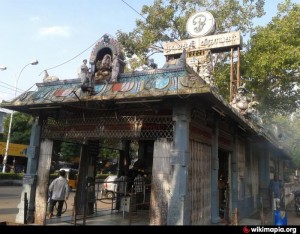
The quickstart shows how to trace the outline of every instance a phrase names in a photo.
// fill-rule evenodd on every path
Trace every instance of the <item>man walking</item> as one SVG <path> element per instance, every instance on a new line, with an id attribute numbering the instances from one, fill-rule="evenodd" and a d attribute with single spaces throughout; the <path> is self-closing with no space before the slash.
<path id="1" fill-rule="evenodd" d="M 50 199 L 50 203 L 49 218 L 51 218 L 53 217 L 53 213 L 54 207 L 58 201 L 58 208 L 56 216 L 59 217 L 61 216 L 62 210 L 63 205 L 65 200 L 67 200 L 69 195 L 69 187 L 67 179 L 65 177 L 66 173 L 65 170 L 60 170 L 60 173 L 59 171 L 60 176 L 54 180 L 53 181 L 50 185 L 49 187 Z"/>
<path id="2" fill-rule="evenodd" d="M 277 174 L 274 174 L 274 179 L 270 181 L 269 188 L 270 196 L 272 204 L 272 206 L 273 210 L 277 210 L 281 207 L 280 206 L 282 191 L 282 183 L 279 179 Z"/>

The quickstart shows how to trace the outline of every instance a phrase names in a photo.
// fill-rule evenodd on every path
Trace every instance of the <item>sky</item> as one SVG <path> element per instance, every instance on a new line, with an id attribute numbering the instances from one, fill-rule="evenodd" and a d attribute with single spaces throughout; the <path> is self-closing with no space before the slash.
<path id="1" fill-rule="evenodd" d="M 8 101 L 23 92 L 29 90 L 37 90 L 36 83 L 42 83 L 44 75 L 43 71 L 47 70 L 50 75 L 57 76 L 60 80 L 77 78 L 79 69 L 83 59 L 89 60 L 90 55 L 95 44 L 105 33 L 115 37 L 118 30 L 125 32 L 130 32 L 135 26 L 135 20 L 143 18 L 136 12 L 140 12 L 143 5 L 151 5 L 155 0 L 111 0 L 107 1 L 101 0 L 0 0 L 0 67 L 6 66 L 8 70 L 0 71 L 0 102 L 3 100 Z M 276 15 L 277 11 L 277 4 L 283 1 L 275 0 L 266 0 L 265 10 L 267 14 L 256 22 L 260 25 L 265 25 L 271 21 L 272 17 Z M 163 64 L 163 54 L 161 57 L 155 60 L 160 68 Z M 35 60 L 39 60 L 38 64 L 34 66 L 28 64 Z"/>

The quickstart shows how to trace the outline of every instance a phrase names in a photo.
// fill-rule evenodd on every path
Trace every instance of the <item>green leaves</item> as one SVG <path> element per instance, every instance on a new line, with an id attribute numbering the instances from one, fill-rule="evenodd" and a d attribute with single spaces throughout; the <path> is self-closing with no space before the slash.
<path id="1" fill-rule="evenodd" d="M 299 6 L 292 4 L 288 0 L 280 5 L 278 15 L 265 27 L 261 27 L 257 28 L 256 34 L 251 37 L 249 50 L 244 53 L 242 60 L 243 73 L 241 74 L 248 80 L 247 85 L 257 96 L 261 104 L 258 109 L 267 116 L 271 116 L 278 113 L 293 113 L 298 107 L 300 98 L 299 91 L 296 87 L 299 86 L 300 49 L 300 32 L 299 28 L 300 16 Z"/>
<path id="2" fill-rule="evenodd" d="M 186 30 L 186 22 L 191 15 L 196 12 L 206 10 L 210 11 L 214 16 L 217 23 L 217 29 L 219 33 L 221 33 L 240 30 L 242 34 L 246 34 L 253 30 L 252 21 L 255 17 L 261 17 L 264 13 L 263 8 L 264 4 L 264 0 L 246 0 L 242 1 L 236 0 L 228 0 L 224 1 L 216 0 L 168 0 L 164 1 L 160 0 L 155 0 L 153 4 L 149 6 L 145 5 L 142 7 L 141 16 L 136 22 L 136 28 L 132 30 L 132 32 L 127 33 L 120 31 L 117 32 L 117 39 L 124 47 L 126 55 L 130 59 L 134 54 L 140 58 L 141 63 L 146 63 L 150 56 L 156 53 L 162 53 L 158 50 L 154 51 L 149 48 L 153 47 L 163 49 L 162 44 L 163 42 L 181 40 L 189 38 L 189 36 Z"/>
<path id="3" fill-rule="evenodd" d="M 32 122 L 33 118 L 31 116 L 24 113 L 16 112 L 14 112 L 12 124 L 11 129 L 10 143 L 23 144 L 27 144 L 28 146 L 30 142 L 31 130 Z M 7 116 L 4 122 L 4 136 L 5 140 L 7 139 L 9 126 L 10 119 L 10 115 L 7 115 Z"/>

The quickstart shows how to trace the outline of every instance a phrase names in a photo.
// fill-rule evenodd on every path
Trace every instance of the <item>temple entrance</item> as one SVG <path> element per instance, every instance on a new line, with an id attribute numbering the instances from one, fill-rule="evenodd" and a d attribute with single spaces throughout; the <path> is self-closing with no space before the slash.
<path id="1" fill-rule="evenodd" d="M 77 151 L 80 155 L 78 182 L 78 188 L 76 191 L 76 211 L 79 215 L 86 213 L 89 215 L 95 212 L 93 203 L 97 203 L 96 211 L 100 211 L 99 199 L 105 199 L 104 202 L 112 204 L 106 207 L 112 211 L 121 211 L 125 212 L 142 210 L 148 212 L 150 207 L 151 182 L 153 162 L 154 142 L 159 138 L 171 138 L 173 135 L 173 128 L 172 115 L 162 116 L 157 113 L 154 115 L 144 115 L 136 111 L 132 112 L 128 111 L 125 113 L 118 112 L 117 118 L 115 112 L 104 112 L 86 115 L 84 120 L 80 118 L 83 113 L 76 113 L 72 112 L 72 118 L 67 117 L 56 119 L 52 119 L 43 125 L 42 138 L 52 138 L 53 141 L 67 141 L 80 145 L 81 149 Z M 104 161 L 105 157 L 103 152 L 109 149 L 114 152 L 118 152 L 118 156 L 113 158 L 111 162 L 114 165 L 101 173 L 116 177 L 115 185 L 114 196 L 113 197 L 111 191 L 105 191 L 105 193 L 110 195 L 105 197 L 101 194 L 104 177 L 100 181 L 95 178 L 101 172 L 97 164 Z M 88 204 L 88 210 L 83 203 L 86 199 Z M 128 200 L 130 203 L 131 209 L 128 208 Z"/>

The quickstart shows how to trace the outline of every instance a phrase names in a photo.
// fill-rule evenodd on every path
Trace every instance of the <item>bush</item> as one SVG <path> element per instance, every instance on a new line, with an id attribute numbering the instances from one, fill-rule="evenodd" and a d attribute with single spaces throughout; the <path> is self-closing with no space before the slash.
<path id="1" fill-rule="evenodd" d="M 23 178 L 24 173 L 13 173 L 7 172 L 9 173 L 0 173 L 0 181 L 1 179 L 6 180 L 22 180 Z"/>

